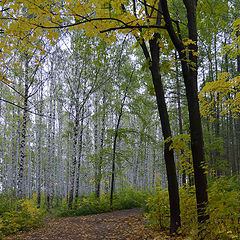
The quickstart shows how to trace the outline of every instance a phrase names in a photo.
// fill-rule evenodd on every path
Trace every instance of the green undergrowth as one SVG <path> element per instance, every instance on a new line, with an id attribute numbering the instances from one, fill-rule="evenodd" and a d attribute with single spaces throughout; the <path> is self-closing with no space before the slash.
<path id="1" fill-rule="evenodd" d="M 43 219 L 47 217 L 60 217 L 81 216 L 101 213 L 105 212 L 109 212 L 113 210 L 117 210 L 135 208 L 141 208 L 145 205 L 145 200 L 149 195 L 149 193 L 126 188 L 118 193 L 114 194 L 113 205 L 110 209 L 110 198 L 109 194 L 102 194 L 98 200 L 93 193 L 88 196 L 82 196 L 77 199 L 77 201 L 74 200 L 72 209 L 69 209 L 67 201 L 63 200 L 62 202 L 53 200 L 53 206 L 48 213 L 46 204 L 43 200 L 40 208 L 37 207 L 36 202 L 36 198 L 35 194 L 31 200 L 26 199 L 19 201 L 13 200 L 13 197 L 2 194 L 0 194 L 0 239 L 7 235 L 25 231 L 41 226 L 43 223 Z M 44 196 L 41 197 L 44 199 Z"/>
<path id="2" fill-rule="evenodd" d="M 208 191 L 209 197 L 209 204 L 207 210 L 210 217 L 208 221 L 204 226 L 200 226 L 201 234 L 199 234 L 199 227 L 197 223 L 197 216 L 195 192 L 194 187 L 180 188 L 181 223 L 183 224 L 179 231 L 183 236 L 187 236 L 187 239 L 196 239 L 221 240 L 240 239 L 240 198 L 240 181 L 236 176 L 231 178 L 220 178 L 209 183 Z M 160 190 L 154 195 L 148 198 L 146 206 L 146 214 L 152 226 L 161 230 L 169 228 L 170 220 L 170 215 L 168 197 L 168 193 L 166 189 Z"/>
<path id="3" fill-rule="evenodd" d="M 82 196 L 78 199 L 77 203 L 74 204 L 72 209 L 68 209 L 68 205 L 65 201 L 60 208 L 58 208 L 56 215 L 58 217 L 81 216 L 101 213 L 105 212 L 109 212 L 113 210 L 118 210 L 136 208 L 141 208 L 145 205 L 145 200 L 150 194 L 142 191 L 137 191 L 132 189 L 128 189 L 115 194 L 113 201 L 113 205 L 111 209 L 110 205 L 110 201 L 109 194 L 104 194 L 99 197 L 101 198 L 96 198 L 94 194 L 92 194 L 88 197 L 89 196 Z"/>
<path id="4" fill-rule="evenodd" d="M 98 200 L 93 193 L 88 196 L 82 196 L 73 202 L 73 208 L 69 209 L 68 204 L 66 200 L 53 202 L 53 207 L 50 212 L 46 214 L 46 205 L 43 200 L 40 210 L 35 204 L 36 198 L 29 200 L 22 200 L 19 202 L 11 200 L 12 198 L 0 193 L 0 239 L 6 235 L 28 230 L 37 227 L 41 225 L 43 217 L 50 216 L 63 217 L 88 215 L 125 209 L 140 208 L 144 210 L 151 226 L 160 230 L 164 230 L 169 229 L 170 215 L 168 194 L 167 189 L 160 189 L 155 193 L 143 191 L 138 191 L 131 188 L 126 188 L 114 195 L 113 204 L 112 209 L 110 206 L 110 198 L 109 194 L 102 194 Z M 197 211 L 196 206 L 195 191 L 194 187 L 180 187 L 180 195 L 181 217 L 182 226 L 179 230 L 180 235 L 188 237 L 185 239 L 196 239 L 217 240 L 229 240 L 233 239 L 238 240 L 240 235 L 240 230 L 239 226 L 240 220 L 240 180 L 236 177 L 230 178 L 220 178 L 209 183 L 208 191 L 209 195 L 209 204 L 207 210 L 210 217 L 208 223 L 200 227 L 202 235 L 199 237 L 199 227 L 197 223 Z"/>
<path id="5" fill-rule="evenodd" d="M 42 225 L 42 220 L 43 214 L 41 210 L 37 208 L 36 203 L 35 205 L 34 200 L 29 200 L 13 201 L 9 198 L 6 196 L 1 195 L 0 212 L 0 239 L 4 236 L 31 229 L 35 228 L 41 225 Z"/>

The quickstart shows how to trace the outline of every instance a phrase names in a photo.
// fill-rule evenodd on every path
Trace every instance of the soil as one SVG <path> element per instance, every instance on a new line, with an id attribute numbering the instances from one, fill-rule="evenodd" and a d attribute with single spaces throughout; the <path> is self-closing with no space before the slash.
<path id="1" fill-rule="evenodd" d="M 128 210 L 114 211 L 113 212 L 94 215 L 84 216 L 78 217 L 56 218 L 52 218 L 46 219 L 46 223 L 45 227 L 40 228 L 21 234 L 6 237 L 5 240 L 103 240 L 111 239 L 118 240 L 132 240 L 136 239 L 143 240 L 153 239 L 157 240 L 164 239 L 171 239 L 164 233 L 161 235 L 153 230 L 147 226 L 146 221 L 143 216 L 139 209 L 132 209 Z"/>

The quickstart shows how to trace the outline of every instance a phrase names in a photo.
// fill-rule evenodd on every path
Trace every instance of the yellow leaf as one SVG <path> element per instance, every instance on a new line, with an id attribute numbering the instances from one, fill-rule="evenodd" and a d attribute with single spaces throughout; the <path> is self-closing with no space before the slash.
<path id="1" fill-rule="evenodd" d="M 191 44 L 196 45 L 196 41 L 190 40 L 192 39 L 187 39 L 184 43 L 185 46 L 187 46 Z"/>

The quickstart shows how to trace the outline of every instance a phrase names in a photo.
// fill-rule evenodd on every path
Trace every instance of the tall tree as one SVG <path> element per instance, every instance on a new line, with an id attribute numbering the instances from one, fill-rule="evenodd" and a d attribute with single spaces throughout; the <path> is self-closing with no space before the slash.
<path id="1" fill-rule="evenodd" d="M 187 22 L 188 36 L 189 40 L 187 42 L 183 42 L 180 32 L 176 33 L 173 25 L 173 21 L 171 17 L 169 12 L 169 8 L 167 0 L 161 0 L 162 10 L 167 30 L 170 37 L 178 53 L 181 60 L 182 71 L 185 85 L 188 104 L 190 126 L 191 144 L 192 154 L 193 158 L 194 176 L 196 191 L 197 204 L 198 218 L 199 223 L 207 222 L 208 216 L 206 212 L 206 207 L 208 202 L 207 185 L 206 173 L 204 168 L 205 162 L 204 149 L 201 119 L 199 107 L 197 81 L 197 73 L 198 61 L 197 55 L 198 49 L 197 40 L 197 15 L 196 17 L 197 1 L 195 0 L 183 0 L 184 5 L 187 13 Z"/>
<path id="2" fill-rule="evenodd" d="M 18 196 L 21 200 L 22 199 L 25 197 L 24 186 L 25 166 L 26 156 L 25 150 L 26 146 L 26 141 L 27 121 L 28 106 L 29 90 L 30 85 L 29 74 L 29 57 L 27 54 L 23 57 L 25 58 L 24 85 L 24 106 L 21 134 L 21 139 L 19 151 L 20 151 L 19 167 L 18 176 Z"/>

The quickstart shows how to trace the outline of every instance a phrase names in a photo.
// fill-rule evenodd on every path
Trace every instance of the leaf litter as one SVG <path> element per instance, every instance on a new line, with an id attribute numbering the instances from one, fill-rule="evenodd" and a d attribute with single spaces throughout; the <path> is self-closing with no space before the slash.
<path id="1" fill-rule="evenodd" d="M 3 239 L 6 240 L 108 240 L 112 239 L 117 240 L 150 240 L 181 239 L 181 237 L 169 237 L 166 232 L 158 232 L 149 227 L 146 220 L 139 209 L 129 209 L 127 210 L 121 210 L 108 213 L 77 217 L 55 218 L 50 218 L 46 219 L 46 224 L 44 227 L 20 234 L 9 236 Z"/>

